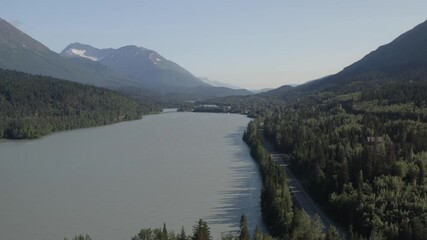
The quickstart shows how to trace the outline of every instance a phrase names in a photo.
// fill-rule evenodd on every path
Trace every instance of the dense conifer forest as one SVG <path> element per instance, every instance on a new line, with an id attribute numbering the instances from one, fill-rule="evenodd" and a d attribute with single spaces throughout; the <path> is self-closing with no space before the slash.
<path id="1" fill-rule="evenodd" d="M 427 239 L 427 186 L 426 178 L 427 156 L 427 82 L 421 77 L 405 81 L 391 81 L 363 88 L 348 88 L 344 91 L 326 91 L 295 100 L 274 110 L 274 113 L 264 119 L 265 130 L 268 137 L 278 150 L 292 155 L 292 167 L 306 183 L 312 194 L 318 201 L 324 204 L 335 219 L 353 229 L 349 238 L 390 239 Z"/>
<path id="2" fill-rule="evenodd" d="M 19 139 L 26 139 L 36 138 L 53 132 L 72 129 L 96 126 L 114 123 L 121 121 L 137 119 L 141 118 L 143 112 L 149 112 L 154 110 L 154 106 L 147 104 L 139 103 L 129 98 L 107 89 L 85 85 L 75 83 L 43 76 L 36 76 L 20 72 L 5 70 L 0 70 L 0 138 Z"/>
<path id="3" fill-rule="evenodd" d="M 259 164 L 263 182 L 263 187 L 261 191 L 261 206 L 263 218 L 269 229 L 272 235 L 281 239 L 305 239 L 309 240 L 322 239 L 341 239 L 335 227 L 330 227 L 325 235 L 322 222 L 319 217 L 311 219 L 309 215 L 294 205 L 283 168 L 273 161 L 268 152 L 264 147 L 258 129 L 259 123 L 259 119 L 250 122 L 247 129 L 244 134 L 243 138 L 250 147 L 252 156 Z"/>

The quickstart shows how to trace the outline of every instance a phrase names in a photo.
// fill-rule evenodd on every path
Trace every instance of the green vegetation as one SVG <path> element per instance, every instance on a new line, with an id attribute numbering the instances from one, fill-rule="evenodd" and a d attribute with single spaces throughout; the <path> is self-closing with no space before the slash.
<path id="1" fill-rule="evenodd" d="M 332 228 L 328 229 L 328 235 L 323 234 L 323 225 L 320 218 L 311 219 L 304 211 L 297 208 L 293 203 L 284 170 L 277 164 L 273 161 L 268 152 L 264 147 L 258 132 L 258 126 L 260 122 L 259 118 L 249 123 L 247 130 L 244 134 L 243 139 L 247 142 L 251 149 L 251 155 L 259 164 L 263 182 L 263 186 L 261 194 L 261 207 L 264 220 L 273 235 L 281 239 L 340 239 L 336 229 Z"/>
<path id="2" fill-rule="evenodd" d="M 167 230 L 166 224 L 163 224 L 163 227 L 154 229 L 149 228 L 145 228 L 141 229 L 139 233 L 136 236 L 132 237 L 132 240 L 211 240 L 212 238 L 210 234 L 210 229 L 206 221 L 202 219 L 198 220 L 193 227 L 193 234 L 187 236 L 183 226 L 180 233 L 176 234 L 172 231 Z"/>
<path id="3" fill-rule="evenodd" d="M 140 104 L 136 101 L 112 91 L 101 88 L 89 86 L 43 76 L 36 76 L 24 73 L 4 70 L 0 70 L 0 138 L 20 139 L 27 138 L 36 138 L 53 132 L 72 129 L 96 126 L 114 123 L 121 121 L 137 119 L 141 118 L 142 112 L 147 112 L 153 110 L 152 106 Z"/>
<path id="4" fill-rule="evenodd" d="M 74 240 L 92 240 L 92 239 L 88 234 L 84 235 L 80 234 L 75 236 L 71 239 Z M 69 240 L 66 238 L 64 238 L 64 240 Z"/>
<path id="5" fill-rule="evenodd" d="M 392 81 L 372 87 L 338 94 L 333 91 L 327 91 L 293 101 L 276 109 L 272 115 L 265 118 L 264 123 L 266 134 L 278 150 L 291 154 L 292 158 L 292 169 L 305 180 L 313 196 L 328 208 L 338 222 L 351 226 L 350 238 L 364 237 L 374 239 L 424 239 L 427 234 L 427 184 L 426 180 L 427 154 L 427 81 Z"/>
<path id="6" fill-rule="evenodd" d="M 245 215 L 243 215 L 241 216 L 240 225 L 240 229 L 239 240 L 248 240 L 250 239 L 249 235 L 249 231 L 247 223 L 247 219 L 246 219 Z"/>
<path id="7" fill-rule="evenodd" d="M 301 219 L 295 224 L 300 224 L 292 236 L 288 238 L 274 238 L 268 234 L 261 233 L 258 227 L 255 230 L 251 236 L 249 232 L 245 215 L 241 216 L 239 231 L 234 234 L 231 232 L 222 236 L 220 240 L 263 240 L 286 239 L 296 240 L 301 239 L 335 240 L 339 238 L 335 229 L 331 228 L 326 235 L 321 232 L 322 231 L 320 227 L 316 226 L 317 230 L 315 231 L 311 228 L 304 228 L 313 224 L 319 225 L 317 221 L 311 221 L 309 217 L 303 211 L 297 211 L 296 216 Z M 193 226 L 192 234 L 187 235 L 183 226 L 181 230 L 177 235 L 174 231 L 168 231 L 165 223 L 162 227 L 153 229 L 149 228 L 142 228 L 131 240 L 211 240 L 210 229 L 206 221 L 200 218 Z M 80 234 L 78 237 L 84 237 Z M 76 238 L 75 240 L 80 240 L 80 238 Z M 90 236 L 86 235 L 90 239 Z"/>
<path id="8" fill-rule="evenodd" d="M 283 103 L 280 99 L 273 98 L 254 95 L 249 96 L 234 96 L 219 98 L 212 99 L 208 101 L 202 101 L 197 103 L 200 107 L 195 107 L 191 105 L 183 106 L 181 109 L 184 111 L 207 112 L 235 113 L 247 115 L 248 117 L 255 118 L 259 116 L 261 117 L 272 113 L 275 109 L 280 107 Z M 218 106 L 214 108 L 210 107 L 203 107 L 203 105 L 214 105 Z"/>

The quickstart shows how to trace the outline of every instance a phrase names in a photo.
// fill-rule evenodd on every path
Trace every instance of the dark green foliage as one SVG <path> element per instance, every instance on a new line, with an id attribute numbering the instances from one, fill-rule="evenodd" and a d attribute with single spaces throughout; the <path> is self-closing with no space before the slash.
<path id="1" fill-rule="evenodd" d="M 193 235 L 191 239 L 194 240 L 210 240 L 212 239 L 210 235 L 210 229 L 206 221 L 205 221 L 201 219 L 193 226 Z"/>
<path id="2" fill-rule="evenodd" d="M 295 212 L 293 219 L 292 226 L 292 230 L 290 234 L 290 239 L 295 240 L 301 239 L 308 240 L 321 240 L 325 237 L 322 231 L 323 231 L 322 228 L 323 224 L 321 222 L 320 218 L 317 216 L 314 220 L 309 218 L 311 217 L 303 211 L 299 210 Z"/>
<path id="3" fill-rule="evenodd" d="M 187 238 L 184 227 L 182 227 L 181 232 L 177 237 L 177 240 L 187 240 Z"/>
<path id="4" fill-rule="evenodd" d="M 72 240 L 92 240 L 92 239 L 88 234 L 84 235 L 80 234 L 75 236 L 74 236 Z M 64 240 L 67 240 L 67 238 L 64 238 Z"/>
<path id="5" fill-rule="evenodd" d="M 253 240 L 262 240 L 262 234 L 258 226 L 257 226 L 254 233 Z"/>
<path id="6" fill-rule="evenodd" d="M 292 221 L 293 229 L 288 236 L 283 236 L 277 239 L 290 239 L 319 240 L 332 240 L 341 239 L 338 234 L 335 228 L 329 229 L 326 235 L 322 232 L 322 225 L 319 218 L 312 220 L 310 218 L 304 211 L 299 210 L 295 210 L 294 220 Z M 165 223 L 162 227 L 154 229 L 148 228 L 143 228 L 136 236 L 132 237 L 132 240 L 195 240 L 193 239 L 201 240 L 208 240 L 212 239 L 210 235 L 210 229 L 208 223 L 201 219 L 193 226 L 193 236 L 186 236 L 183 226 L 180 234 L 176 234 L 172 231 L 168 232 Z M 275 238 L 268 234 L 262 234 L 257 226 L 252 239 L 249 234 L 246 217 L 243 215 L 240 222 L 240 233 L 236 236 L 230 232 L 221 237 L 222 240 L 237 240 L 242 239 L 251 240 L 249 239 L 258 240 L 274 240 Z"/>
<path id="7" fill-rule="evenodd" d="M 132 240 L 187 240 L 186 235 L 185 237 L 185 232 L 180 233 L 182 234 L 177 235 L 172 231 L 173 232 L 168 232 L 166 225 L 167 224 L 163 224 L 163 227 L 154 229 L 149 228 L 145 228 L 141 229 L 139 233 L 136 236 L 132 237 Z"/>
<path id="8" fill-rule="evenodd" d="M 12 71 L 0 70 L 0 138 L 22 139 L 23 138 L 36 138 L 53 132 L 71 129 L 104 125 L 126 120 L 139 119 L 142 113 L 142 109 L 146 109 L 135 101 L 112 91 L 104 89 L 41 76 L 35 76 L 23 73 Z"/>
<path id="9" fill-rule="evenodd" d="M 148 229 L 141 229 L 137 236 L 133 238 L 136 240 L 150 240 L 152 239 L 153 231 L 152 232 L 151 228 L 146 228 Z"/>
<path id="10" fill-rule="evenodd" d="M 251 121 L 248 126 L 247 131 L 245 131 L 243 138 L 250 147 L 252 156 L 259 164 L 263 182 L 263 186 L 261 194 L 261 207 L 263 214 L 263 218 L 267 225 L 271 227 L 272 231 L 275 235 L 285 235 L 289 233 L 292 220 L 293 210 L 293 205 L 287 183 L 285 174 L 282 168 L 272 160 L 267 150 L 265 149 L 259 136 L 257 121 Z"/>
<path id="11" fill-rule="evenodd" d="M 332 227 L 330 227 L 326 233 L 325 240 L 340 240 L 341 238 L 336 228 Z"/>
<path id="12" fill-rule="evenodd" d="M 272 115 L 265 118 L 264 125 L 266 134 L 279 150 L 292 154 L 292 169 L 305 179 L 308 186 L 315 197 L 328 208 L 339 222 L 353 225 L 354 238 L 364 237 L 379 239 L 425 239 L 427 226 L 427 188 L 425 179 L 426 175 L 427 151 L 427 98 L 425 93 L 427 89 L 426 75 L 420 73 L 413 76 L 416 81 L 392 81 L 373 87 L 365 88 L 360 92 L 348 92 L 344 94 L 336 94 L 336 92 L 323 92 L 282 105 L 281 109 L 276 109 Z"/>
<path id="13" fill-rule="evenodd" d="M 323 225 L 320 218 L 312 219 L 303 211 L 294 207 L 285 174 L 283 168 L 281 167 L 272 160 L 268 152 L 264 147 L 258 131 L 258 126 L 260 119 L 256 119 L 248 124 L 248 127 L 244 134 L 243 139 L 247 142 L 251 149 L 251 154 L 259 164 L 263 180 L 263 186 L 261 196 L 261 205 L 264 221 L 269 227 L 272 234 L 283 239 L 324 239 L 323 229 Z"/>
<path id="14" fill-rule="evenodd" d="M 217 108 L 213 108 L 195 107 L 193 111 L 202 112 L 213 112 L 236 113 L 243 114 L 248 116 L 252 118 L 261 117 L 269 114 L 279 106 L 283 103 L 280 100 L 272 98 L 256 96 L 255 94 L 250 96 L 242 96 L 244 97 L 234 96 L 212 99 L 210 101 L 206 101 L 198 102 L 199 106 L 208 105 L 217 105 Z M 191 108 L 187 107 L 187 111 Z"/>
<path id="15" fill-rule="evenodd" d="M 239 240 L 248 240 L 250 239 L 248 226 L 247 224 L 247 220 L 245 216 L 246 215 L 242 215 L 241 217 L 240 224 L 240 229 Z"/>

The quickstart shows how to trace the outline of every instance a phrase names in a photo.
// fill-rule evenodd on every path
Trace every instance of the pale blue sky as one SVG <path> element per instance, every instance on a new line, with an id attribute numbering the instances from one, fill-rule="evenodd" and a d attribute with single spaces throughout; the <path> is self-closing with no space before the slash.
<path id="1" fill-rule="evenodd" d="M 53 0 L 23 1 L 18 0 L 0 0 L 0 17 L 16 24 L 19 28 L 58 53 L 68 44 L 74 42 L 86 43 L 100 48 L 111 47 L 117 48 L 126 45 L 136 45 L 155 50 L 165 57 L 176 62 L 197 76 L 205 77 L 250 89 L 274 87 L 289 83 L 300 83 L 334 73 L 362 57 L 379 46 L 389 42 L 399 35 L 427 19 L 427 1 L 365 0 L 350 1 L 340 0 L 285 1 L 217 0 L 137 0 L 112 1 L 78 0 L 69 1 Z"/>

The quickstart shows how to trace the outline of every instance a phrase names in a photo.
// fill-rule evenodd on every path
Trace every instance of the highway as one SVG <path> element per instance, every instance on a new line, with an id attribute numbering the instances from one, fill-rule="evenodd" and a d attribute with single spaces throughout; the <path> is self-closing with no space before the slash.
<path id="1" fill-rule="evenodd" d="M 277 152 L 264 135 L 264 129 L 260 128 L 259 132 L 262 137 L 263 142 L 265 147 L 269 152 L 273 160 L 283 167 L 286 173 L 288 181 L 289 188 L 295 200 L 296 204 L 300 207 L 313 219 L 317 214 L 322 221 L 325 229 L 330 226 L 334 226 L 341 234 L 342 232 L 332 221 L 329 217 L 326 216 L 320 208 L 311 198 L 307 193 L 302 186 L 299 181 L 289 169 L 289 155 Z"/>

